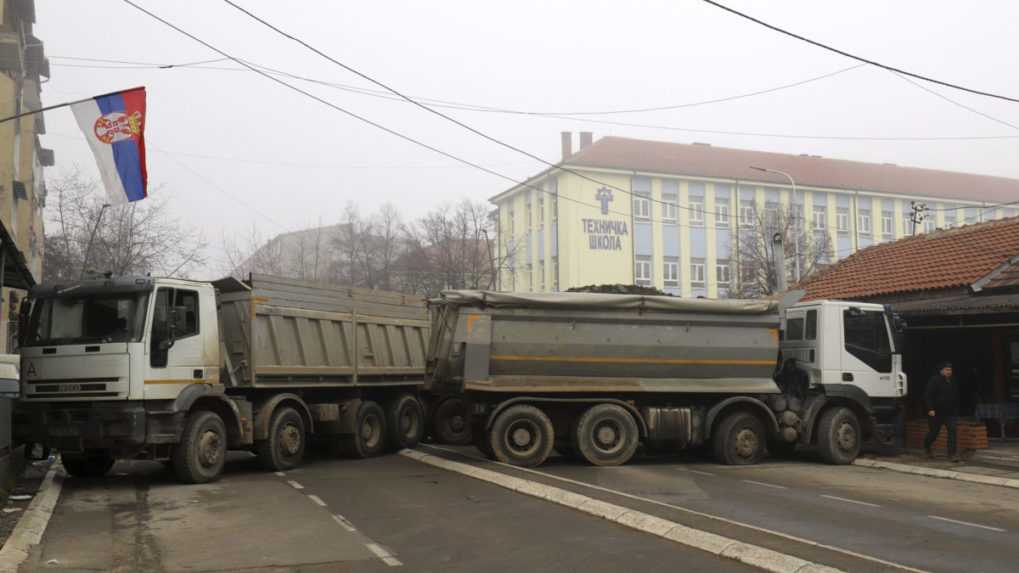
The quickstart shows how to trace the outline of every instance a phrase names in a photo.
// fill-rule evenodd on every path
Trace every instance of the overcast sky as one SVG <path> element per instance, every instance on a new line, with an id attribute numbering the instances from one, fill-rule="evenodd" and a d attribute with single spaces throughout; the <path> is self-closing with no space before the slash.
<path id="1" fill-rule="evenodd" d="M 174 214 L 204 230 L 210 244 L 207 277 L 222 274 L 222 237 L 247 237 L 255 225 L 262 236 L 337 221 L 346 202 L 356 201 L 366 213 L 388 201 L 410 218 L 462 197 L 485 199 L 511 186 L 504 180 L 466 167 L 371 127 L 250 72 L 206 69 L 77 68 L 114 65 L 66 58 L 90 58 L 181 64 L 222 57 L 117 0 L 37 0 L 37 32 L 51 61 L 52 79 L 42 87 L 44 106 L 142 84 L 148 88 L 149 185 L 169 196 Z M 247 8 L 347 64 L 414 96 L 533 111 L 576 112 L 681 104 L 761 90 L 843 70 L 856 62 L 769 31 L 697 0 L 642 1 L 313 1 L 237 0 Z M 1016 136 L 1012 139 L 961 141 L 850 141 L 731 135 L 599 124 L 588 121 L 452 110 L 448 113 L 492 135 L 554 162 L 559 159 L 559 131 L 567 130 L 680 142 L 689 142 L 1019 177 L 1019 130 L 958 107 L 881 69 L 861 67 L 801 86 L 754 97 L 672 111 L 615 115 L 600 119 L 689 129 L 820 136 L 936 137 L 949 136 Z M 728 5 L 790 30 L 891 65 L 979 89 L 1019 97 L 1019 76 L 1016 72 L 1019 7 L 1014 2 L 900 1 L 763 1 L 725 0 Z M 362 88 L 377 88 L 267 29 L 219 0 L 136 1 L 234 56 L 294 74 Z M 301 81 L 287 80 L 345 108 L 435 146 L 519 179 L 535 174 L 544 166 L 406 104 Z M 69 109 L 47 112 L 44 145 L 57 151 L 53 175 L 77 166 L 98 179 L 97 169 Z M 1019 105 L 929 85 L 936 92 L 1000 120 L 1019 126 Z M 228 61 L 209 65 L 236 68 Z"/>

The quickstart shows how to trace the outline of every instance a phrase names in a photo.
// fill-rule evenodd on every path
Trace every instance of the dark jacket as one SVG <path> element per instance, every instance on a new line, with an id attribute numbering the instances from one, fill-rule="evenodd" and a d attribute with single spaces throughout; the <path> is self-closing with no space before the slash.
<path id="1" fill-rule="evenodd" d="M 925 403 L 928 410 L 934 410 L 937 416 L 953 416 L 958 414 L 959 406 L 959 390 L 958 385 L 954 378 L 947 379 L 939 373 L 928 380 L 925 391 Z"/>

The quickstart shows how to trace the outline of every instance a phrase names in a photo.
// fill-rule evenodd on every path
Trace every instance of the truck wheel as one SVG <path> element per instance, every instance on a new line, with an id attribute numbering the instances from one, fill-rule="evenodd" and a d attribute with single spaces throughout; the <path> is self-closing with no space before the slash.
<path id="1" fill-rule="evenodd" d="M 766 439 L 764 426 L 759 417 L 747 412 L 737 412 L 727 415 L 716 428 L 712 437 L 714 454 L 717 461 L 727 465 L 749 465 L 757 463 L 761 460 L 765 452 Z"/>
<path id="2" fill-rule="evenodd" d="M 471 419 L 468 402 L 459 398 L 448 398 L 439 403 L 433 415 L 432 426 L 432 436 L 435 441 L 441 444 L 452 445 L 468 445 L 472 443 L 471 428 Z"/>
<path id="3" fill-rule="evenodd" d="M 217 480 L 222 472 L 225 461 L 227 440 L 225 426 L 219 415 L 214 412 L 203 410 L 189 413 L 180 442 L 175 446 L 172 456 L 173 465 L 177 478 L 186 483 L 198 484 Z"/>
<path id="4" fill-rule="evenodd" d="M 861 438 L 860 425 L 856 415 L 850 409 L 843 407 L 836 407 L 825 411 L 819 422 L 817 433 L 817 441 L 821 458 L 827 463 L 838 465 L 851 464 L 859 454 L 861 447 Z"/>
<path id="5" fill-rule="evenodd" d="M 108 450 L 91 450 L 81 454 L 63 454 L 61 457 L 64 468 L 71 476 L 83 478 L 96 478 L 105 476 L 116 462 Z"/>
<path id="6" fill-rule="evenodd" d="M 621 406 L 614 404 L 599 404 L 591 407 L 580 416 L 574 433 L 575 449 L 586 461 L 597 466 L 614 466 L 623 465 L 631 459 L 637 448 L 639 441 L 639 429 L 631 414 Z"/>
<path id="7" fill-rule="evenodd" d="M 527 467 L 538 466 L 548 458 L 554 445 L 554 429 L 550 420 L 546 414 L 536 407 L 527 405 L 514 405 L 506 409 L 495 419 L 489 437 L 490 446 L 497 460 L 513 465 Z"/>
<path id="8" fill-rule="evenodd" d="M 347 456 L 358 458 L 366 458 L 378 455 L 384 451 L 386 443 L 386 426 L 385 415 L 380 405 L 376 402 L 370 400 L 361 402 L 356 419 L 355 435 L 342 438 L 340 444 L 340 451 Z"/>
<path id="9" fill-rule="evenodd" d="M 424 415 L 422 406 L 416 397 L 409 394 L 401 394 L 387 404 L 386 411 L 389 447 L 395 450 L 407 448 L 415 448 L 421 441 L 424 431 Z"/>
<path id="10" fill-rule="evenodd" d="M 256 443 L 256 453 L 262 465 L 272 471 L 285 471 L 297 467 L 302 461 L 306 446 L 306 434 L 303 419 L 298 411 L 292 407 L 286 406 L 275 410 L 270 420 L 268 440 Z"/>

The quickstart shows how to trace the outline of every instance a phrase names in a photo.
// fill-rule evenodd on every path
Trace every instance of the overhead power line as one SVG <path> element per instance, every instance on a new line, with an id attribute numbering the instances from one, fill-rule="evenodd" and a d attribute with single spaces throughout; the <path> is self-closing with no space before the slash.
<path id="1" fill-rule="evenodd" d="M 917 79 L 973 94 L 994 98 L 1019 104 L 1019 98 L 1012 97 L 972 88 L 912 72 L 853 54 L 773 25 L 712 0 L 701 0 L 706 3 L 784 35 L 788 36 L 834 53 L 868 64 Z"/>
<path id="2" fill-rule="evenodd" d="M 428 103 L 433 107 L 473 112 L 503 114 L 616 126 L 684 133 L 797 140 L 841 141 L 924 142 L 957 141 L 993 141 L 1019 139 L 1019 135 L 955 136 L 863 136 L 739 131 L 632 122 L 585 117 L 589 115 L 602 115 L 616 112 L 565 112 L 558 114 L 476 104 L 419 96 L 413 96 L 416 100 Z M 270 73 L 331 88 L 376 98 L 407 103 L 404 99 L 385 91 L 339 83 L 300 75 L 258 64 L 249 60 L 244 60 L 250 65 Z M 240 72 L 251 72 L 246 68 L 184 64 L 163 64 L 92 58 L 76 58 L 88 61 L 122 63 L 132 65 L 96 65 L 50 64 L 60 66 L 94 69 L 189 69 Z M 674 109 L 693 107 L 748 97 L 754 94 L 768 93 L 803 83 L 796 83 L 751 93 L 659 107 Z M 825 75 L 828 76 L 867 65 L 860 64 Z M 49 56 L 56 59 L 71 59 L 63 56 Z M 636 108 L 625 112 L 637 112 Z"/>
<path id="3" fill-rule="evenodd" d="M 593 209 L 600 209 L 600 205 L 586 202 L 566 196 L 559 195 L 525 181 L 521 181 L 492 169 L 448 152 L 353 112 L 278 78 L 247 63 L 218 48 L 130 0 L 121 0 L 126 4 L 145 14 L 155 20 L 215 52 L 237 63 L 266 78 L 308 98 L 312 99 L 332 109 L 413 144 L 510 182 L 528 188 Z M 629 213 L 611 210 L 609 211 L 622 216 L 629 217 Z"/>

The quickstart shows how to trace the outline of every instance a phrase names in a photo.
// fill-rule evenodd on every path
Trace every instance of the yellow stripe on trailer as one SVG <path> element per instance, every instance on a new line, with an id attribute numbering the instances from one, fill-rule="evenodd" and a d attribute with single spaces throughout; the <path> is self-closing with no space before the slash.
<path id="1" fill-rule="evenodd" d="M 771 366 L 775 364 L 775 360 L 731 359 L 668 359 L 637 357 L 576 356 L 530 355 L 492 355 L 491 360 L 522 362 L 527 361 L 544 362 L 578 363 L 601 364 L 644 364 L 667 365 L 738 365 Z"/>

